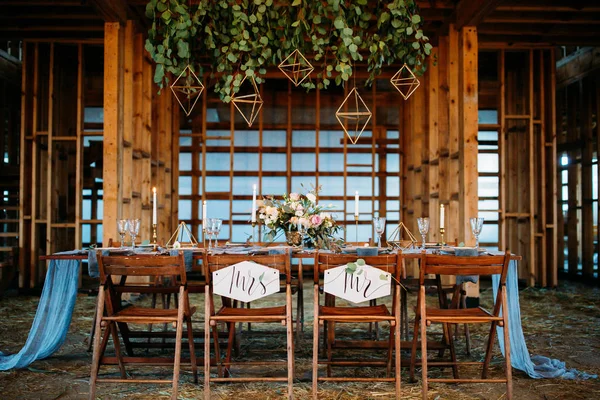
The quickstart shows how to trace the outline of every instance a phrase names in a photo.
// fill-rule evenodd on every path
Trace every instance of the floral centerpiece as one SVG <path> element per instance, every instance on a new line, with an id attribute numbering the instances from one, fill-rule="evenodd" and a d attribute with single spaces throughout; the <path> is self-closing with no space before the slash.
<path id="1" fill-rule="evenodd" d="M 306 232 L 304 236 L 305 245 L 321 249 L 329 249 L 335 246 L 340 240 L 332 236 L 342 229 L 336 222 L 330 212 L 334 208 L 330 206 L 322 206 L 315 202 L 320 188 L 314 188 L 305 194 L 296 193 L 284 194 L 281 200 L 268 195 L 259 205 L 257 210 L 259 222 L 263 223 L 270 230 L 264 234 L 265 241 L 274 241 L 280 231 L 285 234 L 288 243 L 296 245 L 301 244 L 301 234 L 303 226 Z"/>

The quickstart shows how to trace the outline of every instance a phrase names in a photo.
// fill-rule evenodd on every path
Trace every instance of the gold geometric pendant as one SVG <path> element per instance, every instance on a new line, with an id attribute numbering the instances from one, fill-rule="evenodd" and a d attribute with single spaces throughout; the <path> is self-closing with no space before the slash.
<path id="1" fill-rule="evenodd" d="M 171 86 L 171 89 L 177 100 L 188 117 L 204 90 L 204 86 L 193 71 L 189 64 L 181 73 Z"/>
<path id="2" fill-rule="evenodd" d="M 392 77 L 390 81 L 394 87 L 398 90 L 406 101 L 419 86 L 420 82 L 410 68 L 405 63 L 396 74 Z"/>
<path id="3" fill-rule="evenodd" d="M 250 128 L 258 115 L 263 104 L 263 101 L 253 76 L 249 77 L 251 93 L 241 95 L 234 93 L 231 100 Z M 241 89 L 248 76 L 246 75 L 242 80 L 239 87 Z"/>
<path id="4" fill-rule="evenodd" d="M 300 51 L 296 49 L 286 58 L 279 64 L 279 68 L 294 84 L 296 86 L 300 85 L 310 74 L 315 69 Z"/>
<path id="5" fill-rule="evenodd" d="M 361 135 L 372 117 L 372 113 L 367 106 L 358 92 L 356 88 L 353 88 L 339 107 L 335 115 L 352 144 L 356 144 Z M 344 111 L 346 104 L 349 111 Z"/>
<path id="6" fill-rule="evenodd" d="M 393 249 L 398 249 L 405 250 L 416 247 L 417 241 L 415 237 L 401 221 L 390 236 L 387 241 L 389 247 Z M 404 238 L 404 234 L 406 234 L 406 238 Z"/>

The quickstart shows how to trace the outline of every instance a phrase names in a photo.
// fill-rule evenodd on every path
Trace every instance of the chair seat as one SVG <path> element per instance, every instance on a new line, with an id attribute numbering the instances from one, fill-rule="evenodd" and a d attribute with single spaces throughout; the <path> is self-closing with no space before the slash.
<path id="1" fill-rule="evenodd" d="M 381 304 L 382 305 L 359 307 L 343 307 L 321 306 L 319 308 L 319 318 L 340 322 L 374 322 L 382 320 L 393 320 L 394 318 L 385 305 Z"/>
<path id="2" fill-rule="evenodd" d="M 178 311 L 177 309 L 166 309 L 129 306 L 111 316 L 104 317 L 103 320 L 110 320 L 118 322 L 135 323 L 145 324 L 148 323 L 156 323 L 177 321 Z M 196 310 L 196 307 L 191 307 L 188 317 L 194 314 Z"/>
<path id="3" fill-rule="evenodd" d="M 502 321 L 502 317 L 495 317 L 488 311 L 480 307 L 476 308 L 456 309 L 447 309 L 427 308 L 426 313 L 426 320 L 430 322 L 445 323 L 462 324 L 487 323 L 491 321 Z"/>

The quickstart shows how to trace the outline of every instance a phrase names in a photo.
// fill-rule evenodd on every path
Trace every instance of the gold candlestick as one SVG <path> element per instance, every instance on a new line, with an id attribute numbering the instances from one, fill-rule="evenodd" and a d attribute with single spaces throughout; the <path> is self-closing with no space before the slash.
<path id="1" fill-rule="evenodd" d="M 355 214 L 354 216 L 356 227 L 356 235 L 355 237 L 356 241 L 356 245 L 358 245 L 358 227 L 359 215 Z"/>
<path id="2" fill-rule="evenodd" d="M 252 241 L 253 245 L 256 245 L 255 228 L 257 224 L 256 220 L 251 222 L 252 230 Z"/>
<path id="3" fill-rule="evenodd" d="M 152 242 L 154 250 L 158 249 L 157 248 L 157 224 L 152 224 Z"/>
<path id="4" fill-rule="evenodd" d="M 441 240 L 441 245 L 444 246 L 446 244 L 444 240 L 444 238 L 445 228 L 441 227 L 440 230 L 441 239 L 440 242 Z"/>

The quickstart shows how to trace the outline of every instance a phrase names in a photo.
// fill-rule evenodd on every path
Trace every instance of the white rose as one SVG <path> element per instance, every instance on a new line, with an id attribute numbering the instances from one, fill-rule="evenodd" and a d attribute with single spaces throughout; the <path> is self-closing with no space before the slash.
<path id="1" fill-rule="evenodd" d="M 175 241 L 173 245 L 173 248 L 177 249 L 181 248 L 181 246 L 180 242 L 176 241 Z"/>
<path id="2" fill-rule="evenodd" d="M 300 197 L 298 193 L 292 192 L 289 196 L 290 200 L 294 201 L 298 201 Z"/>
<path id="3" fill-rule="evenodd" d="M 312 203 L 315 203 L 316 199 L 316 196 L 312 193 L 308 193 L 306 196 L 308 200 Z"/>

